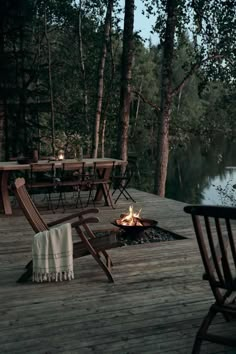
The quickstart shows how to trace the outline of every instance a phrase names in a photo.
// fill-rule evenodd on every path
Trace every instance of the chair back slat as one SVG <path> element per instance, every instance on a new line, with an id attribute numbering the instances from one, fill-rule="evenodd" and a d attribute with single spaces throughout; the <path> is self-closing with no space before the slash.
<path id="1" fill-rule="evenodd" d="M 236 250 L 233 234 L 232 230 L 231 225 L 230 219 L 226 218 L 225 221 L 226 221 L 226 225 L 228 234 L 229 240 L 230 245 L 233 259 L 235 267 L 236 269 Z"/>
<path id="2" fill-rule="evenodd" d="M 30 166 L 32 172 L 49 172 L 53 171 L 55 167 L 55 163 L 31 163 Z"/>
<path id="3" fill-rule="evenodd" d="M 222 273 L 219 262 L 219 255 L 217 255 L 214 242 L 213 236 L 209 219 L 207 216 L 204 216 L 206 231 L 208 238 L 209 245 L 212 257 L 213 262 L 215 267 L 216 272 L 220 282 L 223 284 L 224 283 L 224 279 Z"/>
<path id="4" fill-rule="evenodd" d="M 207 275 L 212 282 L 216 282 L 216 279 L 214 273 L 214 268 L 213 264 L 210 260 L 210 258 L 206 243 L 207 240 L 204 236 L 203 230 L 201 224 L 200 219 L 197 215 L 192 215 L 192 219 L 196 236 L 197 238 L 198 244 L 205 270 Z"/>
<path id="5" fill-rule="evenodd" d="M 64 162 L 62 166 L 64 171 L 80 171 L 81 169 L 81 172 L 84 168 L 85 163 L 83 162 L 66 162 L 65 164 Z"/>
<path id="6" fill-rule="evenodd" d="M 227 252 L 228 244 L 228 240 L 226 240 L 223 236 L 220 222 L 218 216 L 216 219 L 215 217 L 215 222 L 217 233 L 219 244 L 221 252 L 221 257 L 222 267 L 224 275 L 224 279 L 227 284 L 232 284 L 233 282 L 232 274 L 231 271 L 229 263 L 229 260 Z"/>
<path id="7" fill-rule="evenodd" d="M 36 233 L 47 230 L 49 229 L 41 217 L 35 205 L 29 195 L 27 191 L 25 186 L 25 182 L 24 178 L 17 178 L 15 182 L 14 189 L 15 194 L 18 202 L 22 209 L 27 219 L 35 232 Z"/>

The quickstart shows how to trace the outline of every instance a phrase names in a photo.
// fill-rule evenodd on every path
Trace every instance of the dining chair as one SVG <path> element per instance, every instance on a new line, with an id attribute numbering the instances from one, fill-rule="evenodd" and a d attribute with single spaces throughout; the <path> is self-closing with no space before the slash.
<path id="1" fill-rule="evenodd" d="M 30 166 L 30 177 L 28 181 L 27 186 L 29 190 L 30 195 L 32 196 L 37 193 L 41 193 L 42 191 L 45 193 L 45 197 L 48 205 L 48 209 L 50 209 L 54 210 L 52 198 L 52 194 L 58 191 L 57 190 L 58 181 L 56 177 L 55 163 L 50 163 L 46 162 L 48 163 L 31 163 Z"/>
<path id="2" fill-rule="evenodd" d="M 218 313 L 221 313 L 226 321 L 230 321 L 236 318 L 236 265 L 235 225 L 236 217 L 236 207 L 196 205 L 189 205 L 183 208 L 185 212 L 191 215 L 198 245 L 205 271 L 203 277 L 209 284 L 215 299 L 214 303 L 210 307 L 197 333 L 192 352 L 192 354 L 196 354 L 200 353 L 202 341 L 207 341 L 236 347 L 236 339 L 219 333 L 209 333 L 208 329 Z"/>
<path id="3" fill-rule="evenodd" d="M 73 191 L 74 194 L 75 192 L 76 197 L 76 201 L 75 205 L 76 209 L 80 203 L 81 208 L 83 208 L 83 204 L 81 196 L 81 190 L 85 188 L 82 187 L 86 187 L 87 183 L 87 177 L 85 171 L 85 162 L 67 162 L 62 164 L 62 169 L 60 178 L 60 182 L 58 184 L 59 194 L 59 198 L 57 207 L 59 207 L 60 203 L 62 204 L 63 210 L 65 210 L 65 205 L 64 201 L 66 200 L 66 192 L 69 191 Z"/>
<path id="4" fill-rule="evenodd" d="M 136 202 L 127 189 L 134 175 L 136 168 L 136 164 L 132 161 L 127 162 L 124 172 L 123 169 L 122 171 L 123 166 L 117 166 L 117 168 L 115 172 L 112 176 L 112 187 L 113 185 L 112 197 L 117 191 L 119 195 L 117 195 L 114 203 L 116 204 L 122 195 L 126 200 L 131 200 L 134 202 Z"/>

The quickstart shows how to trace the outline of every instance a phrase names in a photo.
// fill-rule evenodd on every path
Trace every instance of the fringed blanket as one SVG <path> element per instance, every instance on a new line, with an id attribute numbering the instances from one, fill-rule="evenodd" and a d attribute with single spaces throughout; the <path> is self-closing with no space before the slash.
<path id="1" fill-rule="evenodd" d="M 59 227 L 50 229 L 49 231 L 40 232 L 34 236 L 32 248 L 33 268 L 33 276 L 32 278 L 33 282 L 41 282 L 48 281 L 46 282 L 69 280 L 74 279 L 73 264 L 73 246 L 72 237 L 71 224 L 67 223 L 62 225 Z"/>

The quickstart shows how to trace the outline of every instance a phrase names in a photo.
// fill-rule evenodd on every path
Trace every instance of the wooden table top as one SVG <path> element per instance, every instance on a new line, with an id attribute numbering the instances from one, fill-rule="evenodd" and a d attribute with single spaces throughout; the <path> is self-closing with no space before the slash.
<path id="1" fill-rule="evenodd" d="M 126 161 L 112 158 L 87 158 L 80 160 L 80 161 L 76 159 L 68 159 L 51 161 L 45 160 L 40 160 L 36 163 L 40 164 L 44 164 L 46 163 L 50 164 L 55 163 L 55 167 L 57 168 L 61 168 L 63 163 L 73 163 L 83 162 L 88 166 L 92 166 L 94 162 L 105 162 L 103 163 L 110 162 L 115 162 L 115 165 L 121 165 L 126 163 Z M 3 161 L 1 162 L 0 163 L 0 171 L 8 171 L 25 170 L 29 170 L 30 168 L 30 163 L 24 164 L 20 164 L 16 161 Z"/>

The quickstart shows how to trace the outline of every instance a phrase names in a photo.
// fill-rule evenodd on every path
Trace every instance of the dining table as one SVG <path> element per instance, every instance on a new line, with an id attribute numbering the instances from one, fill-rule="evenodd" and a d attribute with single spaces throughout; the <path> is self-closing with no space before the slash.
<path id="1" fill-rule="evenodd" d="M 9 188 L 10 174 L 17 171 L 26 171 L 31 169 L 31 163 L 18 163 L 18 161 L 0 161 L 0 205 L 5 215 L 12 215 L 12 209 L 9 192 Z M 102 158 L 85 158 L 79 161 L 84 162 L 86 167 L 93 167 L 95 162 L 99 162 L 100 169 L 103 167 L 103 171 L 101 174 L 101 178 L 105 178 L 109 179 L 112 170 L 111 165 L 107 162 L 111 162 L 113 166 L 126 165 L 127 161 L 112 158 L 108 157 Z M 64 163 L 69 163 L 78 162 L 78 159 L 64 159 L 62 160 L 39 160 L 36 164 L 45 164 L 45 162 L 49 164 L 54 164 L 56 169 L 61 169 Z M 101 187 L 97 192 L 96 197 L 96 201 L 101 200 L 102 196 L 106 197 L 104 192 Z M 105 198 L 106 203 L 108 203 L 108 198 Z M 102 163 L 102 162 L 104 162 L 104 167 Z"/>

